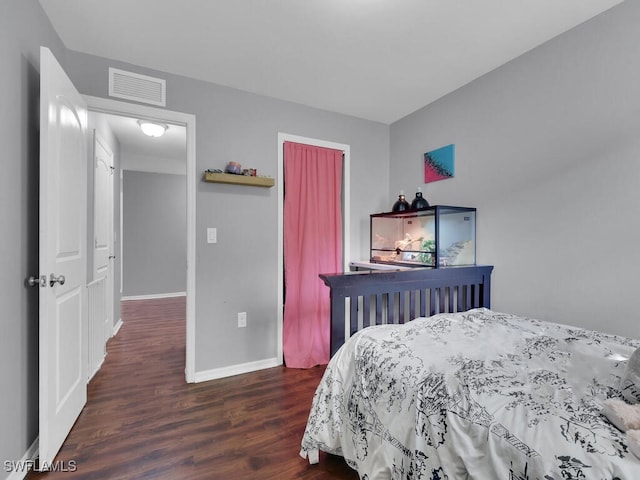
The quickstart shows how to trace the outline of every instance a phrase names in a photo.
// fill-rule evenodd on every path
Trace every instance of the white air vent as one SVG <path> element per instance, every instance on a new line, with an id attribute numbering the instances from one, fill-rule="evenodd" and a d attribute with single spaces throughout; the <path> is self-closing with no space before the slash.
<path id="1" fill-rule="evenodd" d="M 113 68 L 109 68 L 109 96 L 166 107 L 166 81 L 162 79 L 152 77 L 121 70 Z"/>

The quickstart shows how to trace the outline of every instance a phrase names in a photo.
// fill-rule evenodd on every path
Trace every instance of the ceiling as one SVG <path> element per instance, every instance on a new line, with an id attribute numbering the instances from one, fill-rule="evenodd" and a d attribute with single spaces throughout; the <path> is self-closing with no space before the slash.
<path id="1" fill-rule="evenodd" d="M 69 49 L 207 81 L 263 95 L 383 123 L 390 124 L 565 31 L 618 4 L 620 0 L 241 0 L 39 0 L 65 45 Z"/>

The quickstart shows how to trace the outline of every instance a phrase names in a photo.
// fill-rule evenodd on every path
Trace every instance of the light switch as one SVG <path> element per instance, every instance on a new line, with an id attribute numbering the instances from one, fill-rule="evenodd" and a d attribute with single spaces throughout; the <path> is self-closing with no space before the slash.
<path id="1" fill-rule="evenodd" d="M 207 228 L 207 243 L 217 243 L 217 229 L 215 228 Z"/>

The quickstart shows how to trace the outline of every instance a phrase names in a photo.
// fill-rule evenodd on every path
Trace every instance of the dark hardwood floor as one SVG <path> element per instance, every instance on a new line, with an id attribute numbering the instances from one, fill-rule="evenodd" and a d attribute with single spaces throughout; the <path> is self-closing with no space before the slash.
<path id="1" fill-rule="evenodd" d="M 123 302 L 122 313 L 124 324 L 117 336 L 110 340 L 105 364 L 89 384 L 87 403 L 54 462 L 60 471 L 44 473 L 30 472 L 27 479 L 210 479 L 357 479 L 358 475 L 339 457 L 322 455 L 319 465 L 311 465 L 299 456 L 300 444 L 313 394 L 324 370 L 320 367 L 304 370 L 277 368 L 196 384 L 186 384 L 184 379 L 185 349 L 185 303 L 183 298 Z"/>

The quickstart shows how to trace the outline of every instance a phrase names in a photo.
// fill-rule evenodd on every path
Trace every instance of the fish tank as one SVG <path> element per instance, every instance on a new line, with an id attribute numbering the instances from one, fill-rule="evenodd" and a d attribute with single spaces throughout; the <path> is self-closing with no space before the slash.
<path id="1" fill-rule="evenodd" d="M 405 266 L 438 268 L 451 266 L 476 265 L 476 208 L 435 205 L 424 209 L 398 212 L 380 213 L 370 215 L 370 262 Z"/>

